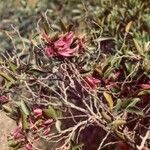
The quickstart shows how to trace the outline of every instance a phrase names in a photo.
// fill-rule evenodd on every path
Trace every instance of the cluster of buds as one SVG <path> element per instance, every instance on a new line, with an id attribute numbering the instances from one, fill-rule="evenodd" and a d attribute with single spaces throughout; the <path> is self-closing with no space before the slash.
<path id="1" fill-rule="evenodd" d="M 21 127 L 22 126 L 17 126 L 13 132 L 12 131 L 8 137 L 9 145 L 9 146 L 16 149 L 21 148 L 23 146 L 25 146 L 25 150 L 29 150 L 32 150 L 32 145 L 30 144 L 29 144 L 27 140 L 26 139 L 25 133 L 23 131 Z M 27 144 L 28 146 L 29 148 L 29 145 L 30 145 L 30 149 L 28 148 L 28 149 L 26 147 Z"/>
<path id="2" fill-rule="evenodd" d="M 30 129 L 36 133 L 37 133 L 39 129 L 42 130 L 42 134 L 44 135 L 48 135 L 50 133 L 52 124 L 54 121 L 52 118 L 48 118 L 44 116 L 43 111 L 42 109 L 38 108 L 37 108 L 33 110 L 33 117 L 34 118 L 30 119 Z M 39 138 L 37 137 L 36 137 L 37 139 Z"/>

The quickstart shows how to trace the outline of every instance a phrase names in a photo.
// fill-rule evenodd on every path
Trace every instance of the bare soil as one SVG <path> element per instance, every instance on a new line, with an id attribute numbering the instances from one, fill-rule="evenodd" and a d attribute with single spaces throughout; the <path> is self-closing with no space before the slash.
<path id="1" fill-rule="evenodd" d="M 14 130 L 15 126 L 16 126 L 14 121 L 8 117 L 6 115 L 4 112 L 0 112 L 0 150 L 10 150 L 10 148 L 8 148 L 7 140 L 7 136 L 10 132 Z"/>

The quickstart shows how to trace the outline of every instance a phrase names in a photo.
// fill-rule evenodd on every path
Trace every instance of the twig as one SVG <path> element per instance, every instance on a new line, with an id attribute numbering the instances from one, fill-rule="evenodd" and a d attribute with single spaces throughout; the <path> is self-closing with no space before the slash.
<path id="1" fill-rule="evenodd" d="M 138 150 L 142 150 L 144 147 L 147 139 L 149 138 L 150 134 L 150 130 L 148 130 L 145 135 L 146 136 L 142 137 L 142 141 L 139 147 L 138 145 L 137 148 Z"/>

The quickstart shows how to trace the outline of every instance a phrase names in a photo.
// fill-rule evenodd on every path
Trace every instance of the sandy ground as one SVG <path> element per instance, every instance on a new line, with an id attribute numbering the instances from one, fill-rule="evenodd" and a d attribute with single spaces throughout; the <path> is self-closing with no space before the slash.
<path id="1" fill-rule="evenodd" d="M 14 121 L 8 117 L 6 116 L 4 112 L 0 112 L 0 150 L 13 150 L 9 148 L 8 149 L 7 140 L 7 136 L 10 132 L 14 130 L 16 126 Z M 37 147 L 42 150 L 46 150 L 46 148 L 45 143 L 44 143 L 40 141 L 39 141 L 35 143 L 36 147 Z"/>
<path id="2" fill-rule="evenodd" d="M 15 122 L 11 119 L 4 114 L 6 113 L 0 112 L 0 150 L 11 150 L 8 148 L 7 141 L 7 136 L 12 130 L 13 132 L 13 130 L 15 127 Z"/>

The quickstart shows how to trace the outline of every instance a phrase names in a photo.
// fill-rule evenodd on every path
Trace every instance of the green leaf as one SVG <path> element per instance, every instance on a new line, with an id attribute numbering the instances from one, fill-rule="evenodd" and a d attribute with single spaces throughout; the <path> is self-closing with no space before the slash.
<path id="1" fill-rule="evenodd" d="M 79 144 L 74 146 L 73 146 L 71 150 L 82 150 L 82 146 L 83 148 L 84 144 Z"/>
<path id="2" fill-rule="evenodd" d="M 115 132 L 115 133 L 120 139 L 125 140 L 125 136 L 124 133 L 121 132 L 116 129 Z"/>
<path id="3" fill-rule="evenodd" d="M 14 72 L 16 72 L 17 66 L 12 62 L 11 61 L 11 60 L 8 61 L 10 69 Z"/>
<path id="4" fill-rule="evenodd" d="M 103 93 L 103 94 L 111 110 L 112 108 L 113 110 L 113 101 L 111 95 L 106 92 Z"/>
<path id="5" fill-rule="evenodd" d="M 115 106 L 115 110 L 118 111 L 120 110 L 122 106 L 122 102 L 121 99 L 118 99 L 116 105 Z"/>
<path id="6" fill-rule="evenodd" d="M 139 97 L 141 95 L 150 95 L 150 90 L 144 90 L 138 93 Z"/>
<path id="7" fill-rule="evenodd" d="M 137 40 L 135 39 L 133 39 L 134 43 L 136 48 L 139 53 L 139 54 L 143 55 L 143 53 L 144 55 L 143 50 L 141 46 Z"/>
<path id="8" fill-rule="evenodd" d="M 131 71 L 131 65 L 129 63 L 125 63 L 125 66 L 128 73 Z"/>
<path id="9" fill-rule="evenodd" d="M 20 105 L 21 108 L 23 112 L 27 115 L 31 114 L 30 113 L 30 112 L 27 106 L 23 100 L 21 100 Z"/>
<path id="10" fill-rule="evenodd" d="M 124 99 L 122 102 L 122 108 L 125 109 L 129 107 L 133 107 L 141 100 L 138 98 L 134 98 L 132 99 Z"/>
<path id="11" fill-rule="evenodd" d="M 8 143 L 9 147 L 12 147 L 14 149 L 18 149 L 22 146 L 21 145 L 20 141 L 13 140 L 9 140 Z"/>
<path id="12" fill-rule="evenodd" d="M 141 100 L 139 98 L 135 98 L 131 100 L 131 103 L 126 107 L 128 108 L 129 107 L 133 107 Z"/>
<path id="13" fill-rule="evenodd" d="M 2 106 L 4 112 L 9 113 L 13 112 L 11 111 L 13 110 L 9 107 L 5 105 Z"/>
<path id="14" fill-rule="evenodd" d="M 114 37 L 101 37 L 99 38 L 98 38 L 94 41 L 98 42 L 111 40 L 114 40 Z"/>
<path id="15" fill-rule="evenodd" d="M 109 123 L 113 121 L 112 120 L 111 118 L 106 112 L 102 111 L 101 114 L 104 120 Z"/>
<path id="16" fill-rule="evenodd" d="M 57 111 L 52 107 L 50 105 L 48 109 L 43 109 L 44 114 L 48 117 L 50 117 L 56 119 L 57 119 L 58 115 Z"/>
<path id="17" fill-rule="evenodd" d="M 114 128 L 116 128 L 122 125 L 126 124 L 126 120 L 124 119 L 116 119 L 118 120 L 114 120 L 111 124 Z"/>
<path id="18" fill-rule="evenodd" d="M 2 72 L 0 72 L 0 76 L 1 76 L 7 80 L 8 81 L 14 83 L 15 81 L 13 78 L 6 74 Z"/>
<path id="19" fill-rule="evenodd" d="M 135 107 L 129 107 L 125 110 L 129 113 L 133 113 L 134 114 L 143 116 L 144 114 L 143 113 L 139 108 Z"/>
<path id="20" fill-rule="evenodd" d="M 130 103 L 131 103 L 131 99 L 123 99 L 122 102 L 122 107 L 123 109 L 127 108 Z"/>
<path id="21" fill-rule="evenodd" d="M 112 72 L 113 72 L 114 68 L 110 67 L 104 72 L 104 78 L 108 78 Z"/>
<path id="22" fill-rule="evenodd" d="M 22 127 L 24 130 L 29 129 L 28 115 L 26 114 L 21 110 L 21 114 L 22 120 L 21 119 L 22 123 Z"/>

